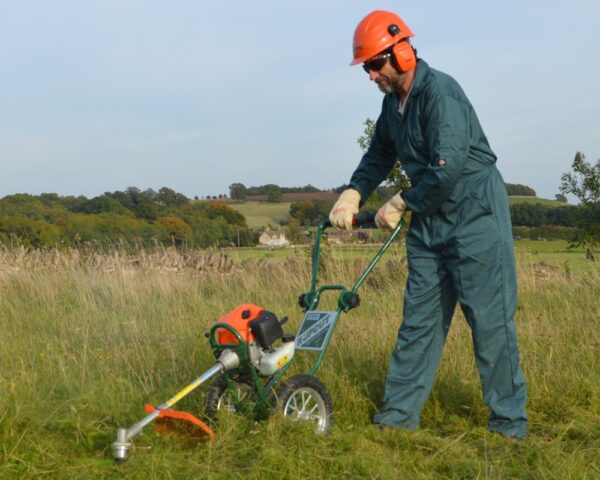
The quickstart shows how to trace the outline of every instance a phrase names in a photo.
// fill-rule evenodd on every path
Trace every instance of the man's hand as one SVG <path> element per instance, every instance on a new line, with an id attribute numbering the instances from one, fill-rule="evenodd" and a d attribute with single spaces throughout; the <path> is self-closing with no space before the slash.
<path id="1" fill-rule="evenodd" d="M 350 230 L 352 229 L 352 223 L 354 215 L 359 212 L 359 205 L 361 197 L 358 191 L 350 188 L 343 191 L 334 205 L 329 215 L 329 219 L 334 228 Z"/>
<path id="2" fill-rule="evenodd" d="M 398 192 L 379 209 L 375 217 L 375 222 L 379 229 L 395 229 L 406 209 L 406 204 L 401 196 L 402 192 Z"/>

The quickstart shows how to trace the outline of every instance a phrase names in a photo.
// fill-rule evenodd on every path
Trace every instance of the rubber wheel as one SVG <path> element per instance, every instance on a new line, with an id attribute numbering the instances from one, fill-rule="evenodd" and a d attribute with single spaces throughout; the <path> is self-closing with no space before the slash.
<path id="1" fill-rule="evenodd" d="M 303 374 L 292 377 L 282 384 L 277 392 L 276 403 L 276 409 L 284 416 L 295 420 L 315 422 L 316 433 L 326 433 L 329 429 L 333 420 L 333 404 L 330 396 L 325 386 L 315 377 L 310 375 Z"/>
<path id="2" fill-rule="evenodd" d="M 227 383 L 225 377 L 221 376 L 208 390 L 205 405 L 205 413 L 207 417 L 214 418 L 219 411 L 224 411 L 239 412 L 234 402 L 230 392 L 227 388 Z M 256 397 L 254 384 L 248 379 L 234 379 L 234 383 L 240 403 L 245 404 L 254 403 Z"/>

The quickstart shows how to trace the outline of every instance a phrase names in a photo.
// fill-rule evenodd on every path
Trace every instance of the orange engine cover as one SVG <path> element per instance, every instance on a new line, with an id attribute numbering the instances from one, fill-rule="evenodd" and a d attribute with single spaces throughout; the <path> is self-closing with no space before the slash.
<path id="1" fill-rule="evenodd" d="M 229 325 L 238 332 L 243 340 L 247 342 L 254 340 L 254 335 L 249 332 L 249 323 L 260 315 L 265 309 L 253 304 L 242 304 L 230 312 L 219 319 L 219 323 L 224 323 Z M 234 335 L 229 331 L 223 328 L 218 328 L 216 334 L 218 344 L 237 344 L 238 342 Z"/>

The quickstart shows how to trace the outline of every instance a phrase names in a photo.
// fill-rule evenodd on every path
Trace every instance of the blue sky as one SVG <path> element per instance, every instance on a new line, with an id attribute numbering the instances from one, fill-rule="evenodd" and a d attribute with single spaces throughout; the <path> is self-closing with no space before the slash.
<path id="1" fill-rule="evenodd" d="M 567 171 L 578 149 L 594 162 L 600 155 L 600 1 L 510 0 L 494 2 L 464 0 L 419 2 L 332 0 L 275 1 L 269 0 L 216 2 L 174 0 L 170 1 L 25 1 L 0 3 L 0 159 L 2 166 L 0 196 L 17 193 L 97 196 L 106 191 L 168 187 L 192 197 L 227 193 L 229 184 L 240 181 L 248 186 L 272 183 L 287 186 L 311 184 L 324 189 L 346 183 L 362 155 L 356 141 L 363 131 L 362 121 L 379 115 L 382 95 L 359 67 L 349 67 L 353 30 L 362 17 L 374 9 L 388 9 L 401 15 L 416 35 L 412 42 L 429 65 L 455 76 L 474 105 L 507 182 L 531 185 L 541 197 L 552 198 L 557 193 L 561 174 Z"/>

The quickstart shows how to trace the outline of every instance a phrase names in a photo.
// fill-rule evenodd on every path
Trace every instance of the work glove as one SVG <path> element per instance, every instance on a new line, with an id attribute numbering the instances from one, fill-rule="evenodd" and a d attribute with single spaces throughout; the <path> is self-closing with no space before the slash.
<path id="1" fill-rule="evenodd" d="M 399 192 L 391 197 L 377 212 L 375 218 L 375 222 L 378 228 L 383 229 L 395 229 L 406 209 L 406 204 L 402 196 L 402 192 Z"/>
<path id="2" fill-rule="evenodd" d="M 329 219 L 334 228 L 341 229 L 351 230 L 354 215 L 359 212 L 359 205 L 361 198 L 360 193 L 356 190 L 351 188 L 343 191 L 334 205 L 329 215 Z"/>

